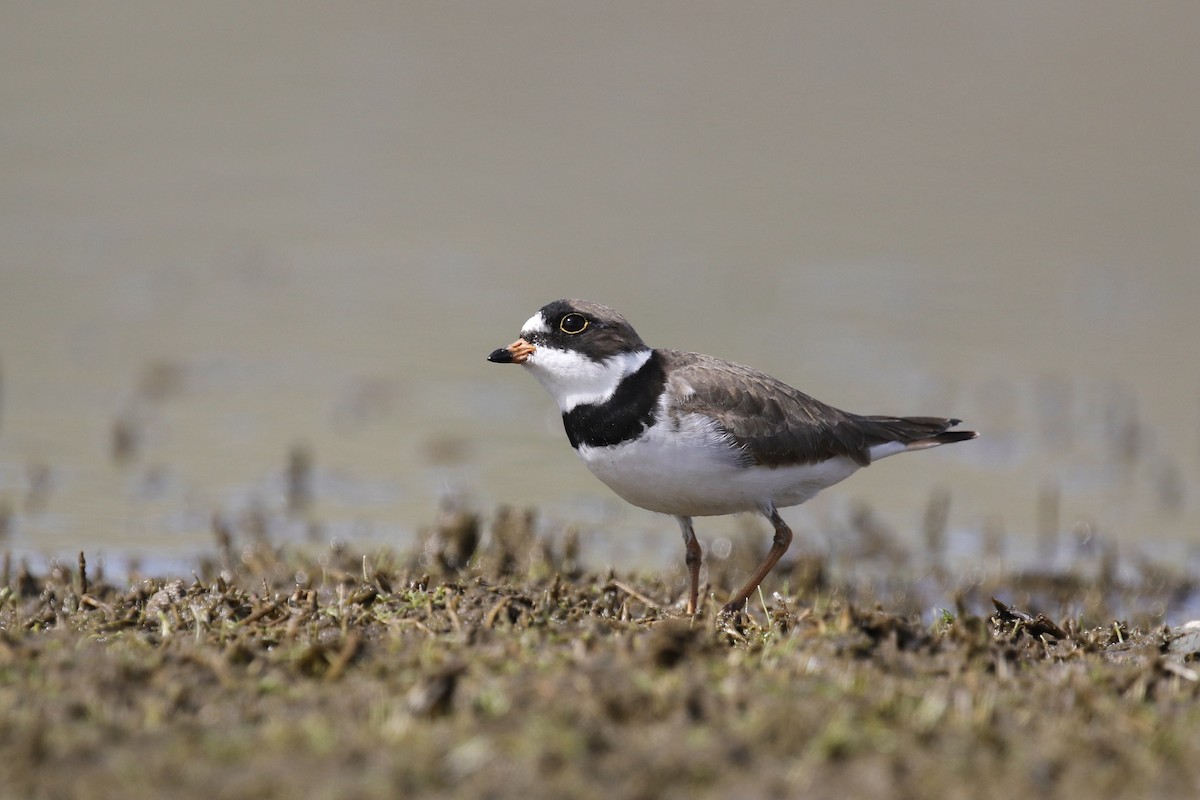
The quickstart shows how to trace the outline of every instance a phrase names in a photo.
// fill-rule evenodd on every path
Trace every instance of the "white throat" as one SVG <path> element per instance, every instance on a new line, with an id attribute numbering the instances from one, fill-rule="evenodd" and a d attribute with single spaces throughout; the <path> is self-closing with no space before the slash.
<path id="1" fill-rule="evenodd" d="M 618 354 L 600 362 L 594 361 L 574 351 L 539 346 L 524 364 L 551 395 L 564 414 L 579 404 L 600 404 L 611 398 L 623 378 L 634 373 L 646 363 L 652 353 L 650 349 Z"/>

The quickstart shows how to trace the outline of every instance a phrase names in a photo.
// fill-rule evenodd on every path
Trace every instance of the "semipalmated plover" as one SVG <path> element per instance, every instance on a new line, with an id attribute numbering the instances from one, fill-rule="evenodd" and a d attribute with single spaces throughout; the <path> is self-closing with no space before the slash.
<path id="1" fill-rule="evenodd" d="M 702 553 L 691 518 L 751 511 L 763 514 L 774 526 L 773 544 L 764 560 L 724 609 L 738 610 L 785 553 L 794 536 L 777 509 L 797 505 L 882 457 L 975 438 L 975 431 L 950 431 L 960 420 L 950 418 L 862 416 L 831 407 L 755 369 L 702 354 L 648 347 L 627 321 L 613 309 L 585 300 L 560 300 L 545 305 L 524 324 L 519 340 L 488 355 L 490 362 L 522 364 L 558 402 L 568 440 L 590 471 L 626 501 L 649 510 L 675 516 L 682 530 L 690 579 L 687 613 L 696 613 Z"/>

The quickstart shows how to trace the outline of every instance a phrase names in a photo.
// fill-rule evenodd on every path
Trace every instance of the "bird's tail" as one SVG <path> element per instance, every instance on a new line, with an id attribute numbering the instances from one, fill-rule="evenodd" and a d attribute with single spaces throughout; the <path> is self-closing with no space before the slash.
<path id="1" fill-rule="evenodd" d="M 960 419 L 928 417 L 897 417 L 874 416 L 862 418 L 870 424 L 871 432 L 877 439 L 877 444 L 871 448 L 873 459 L 896 453 L 925 449 L 941 445 L 973 439 L 980 435 L 974 430 L 948 430 L 961 423 Z"/>

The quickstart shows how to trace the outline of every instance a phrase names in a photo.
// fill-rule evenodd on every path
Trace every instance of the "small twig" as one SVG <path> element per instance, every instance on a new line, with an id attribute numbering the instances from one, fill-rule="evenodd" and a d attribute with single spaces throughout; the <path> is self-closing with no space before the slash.
<path id="1" fill-rule="evenodd" d="M 1014 623 L 1024 627 L 1034 637 L 1049 635 L 1057 639 L 1070 639 L 1069 635 L 1058 625 L 1043 614 L 1032 616 L 1000 601 L 993 597 L 992 601 L 997 611 L 997 615 L 1002 621 Z"/>
<path id="2" fill-rule="evenodd" d="M 82 595 L 80 599 L 80 604 L 104 611 L 108 616 L 116 616 L 113 607 L 100 601 L 89 595 Z"/>
<path id="3" fill-rule="evenodd" d="M 241 625 L 248 625 L 258 621 L 279 609 L 279 603 L 273 602 L 259 607 L 241 621 Z"/>
<path id="4" fill-rule="evenodd" d="M 1165 661 L 1160 665 L 1164 671 L 1188 681 L 1195 682 L 1200 681 L 1200 673 L 1181 664 L 1171 661 Z"/>
<path id="5" fill-rule="evenodd" d="M 86 559 L 83 550 L 79 551 L 78 563 L 80 582 L 80 587 L 79 594 L 84 595 L 89 594 L 89 583 L 87 575 Z"/>
<path id="6" fill-rule="evenodd" d="M 359 633 L 353 632 L 345 638 L 343 645 L 331 663 L 329 669 L 323 678 L 327 681 L 334 681 L 340 677 L 350 662 L 358 654 L 361 644 L 361 637 Z"/>
<path id="7" fill-rule="evenodd" d="M 496 602 L 487 613 L 484 620 L 485 627 L 491 628 L 495 626 L 495 623 L 501 612 L 505 610 L 511 602 L 511 598 L 505 596 Z"/>
<path id="8" fill-rule="evenodd" d="M 621 581 L 614 578 L 611 581 L 612 585 L 624 592 L 645 605 L 657 611 L 663 610 L 660 605 L 637 590 Z"/>

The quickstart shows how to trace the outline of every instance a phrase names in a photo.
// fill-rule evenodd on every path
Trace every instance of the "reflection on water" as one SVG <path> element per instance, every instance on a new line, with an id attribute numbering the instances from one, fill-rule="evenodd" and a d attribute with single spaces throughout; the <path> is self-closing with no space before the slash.
<path id="1" fill-rule="evenodd" d="M 619 307 L 650 343 L 700 350 L 758 366 L 825 400 L 859 412 L 956 415 L 984 434 L 979 441 L 888 461 L 786 515 L 814 546 L 841 548 L 863 505 L 902 539 L 919 542 L 930 501 L 948 491 L 947 546 L 964 560 L 1071 552 L 1071 541 L 1113 542 L 1121 551 L 1191 556 L 1200 519 L 1200 368 L 1194 355 L 1200 282 L 1199 118 L 1187 77 L 1200 73 L 1191 8 L 1153 14 L 1067 3 L 1034 12 L 976 7 L 948 19 L 941 9 L 797 9 L 759 16 L 666 3 L 628 19 L 617 7 L 493 8 L 383 6 L 350 16 L 319 6 L 286 17 L 238 5 L 235 27 L 219 7 L 126 11 L 84 21 L 31 5 L 0 30 L 0 129 L 6 153 L 0 203 L 0 549 L 42 556 L 85 550 L 115 559 L 180 557 L 212 547 L 214 523 L 280 540 L 409 542 L 447 495 L 487 509 L 498 502 L 538 506 L 547 532 L 579 523 L 596 551 L 623 562 L 680 558 L 674 523 L 622 505 L 573 460 L 550 401 L 527 376 L 483 362 L 544 301 L 584 295 Z M 700 520 L 704 541 L 765 532 L 754 520 Z"/>

